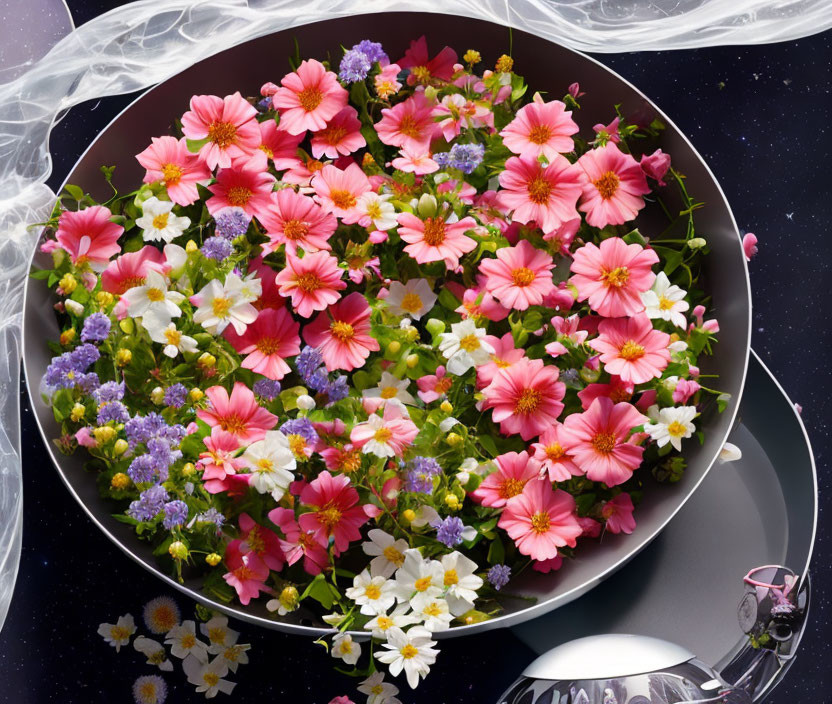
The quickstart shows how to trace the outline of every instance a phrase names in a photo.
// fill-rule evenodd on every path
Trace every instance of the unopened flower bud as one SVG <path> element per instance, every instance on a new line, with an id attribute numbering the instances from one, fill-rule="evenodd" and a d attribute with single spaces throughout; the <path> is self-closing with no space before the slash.
<path id="1" fill-rule="evenodd" d="M 446 437 L 446 443 L 452 446 L 456 446 L 460 444 L 464 439 L 458 434 L 454 432 L 450 432 Z"/>
<path id="2" fill-rule="evenodd" d="M 438 319 L 434 318 L 430 318 L 426 323 L 426 330 L 434 337 L 444 332 L 446 326 L 444 322 Z"/>
<path id="3" fill-rule="evenodd" d="M 196 473 L 196 469 L 194 464 L 190 462 L 183 464 L 182 470 L 182 474 L 187 477 L 187 476 L 191 476 Z"/>
<path id="4" fill-rule="evenodd" d="M 113 451 L 117 455 L 122 455 L 128 450 L 129 446 L 127 441 L 121 438 L 114 443 Z"/>
<path id="5" fill-rule="evenodd" d="M 407 356 L 406 361 L 406 366 L 411 369 L 415 368 L 419 362 L 419 356 L 415 353 Z"/>
<path id="6" fill-rule="evenodd" d="M 296 398 L 296 403 L 298 408 L 306 411 L 313 410 L 316 406 L 315 400 L 307 394 L 302 394 Z"/>
<path id="7" fill-rule="evenodd" d="M 387 346 L 387 352 L 392 355 L 398 354 L 401 349 L 401 343 L 396 340 L 392 340 Z"/>
<path id="8" fill-rule="evenodd" d="M 99 445 L 105 444 L 113 439 L 116 435 L 116 431 L 113 427 L 105 425 L 93 429 L 92 433 Z"/>
<path id="9" fill-rule="evenodd" d="M 216 358 L 212 354 L 205 352 L 198 359 L 198 365 L 209 368 L 216 366 Z"/>
<path id="10" fill-rule="evenodd" d="M 281 592 L 279 598 L 280 603 L 283 608 L 288 611 L 293 611 L 297 608 L 299 601 L 299 591 L 293 586 L 286 586 Z"/>
<path id="11" fill-rule="evenodd" d="M 67 273 L 61 278 L 59 282 L 59 286 L 65 295 L 71 294 L 77 287 L 77 279 L 71 274 Z"/>
<path id="12" fill-rule="evenodd" d="M 452 413 L 453 409 L 453 406 L 449 401 L 445 400 L 440 404 L 440 408 L 444 413 L 448 413 L 448 414 Z"/>
<path id="13" fill-rule="evenodd" d="M 687 244 L 690 249 L 695 250 L 704 247 L 707 243 L 705 239 L 700 237 L 696 237 L 688 240 Z"/>
<path id="14" fill-rule="evenodd" d="M 186 545 L 181 541 L 175 541 L 170 544 L 168 550 L 169 554 L 176 560 L 183 560 L 187 559 L 189 555 L 189 551 Z"/>
<path id="15" fill-rule="evenodd" d="M 406 509 L 402 514 L 403 519 L 409 523 L 416 519 L 416 514 L 414 510 L 410 509 Z"/>
<path id="16" fill-rule="evenodd" d="M 162 405 L 164 402 L 165 391 L 162 387 L 158 386 L 151 391 L 150 396 L 152 402 L 156 405 Z"/>
<path id="17" fill-rule="evenodd" d="M 459 498 L 454 494 L 451 493 L 446 495 L 444 502 L 448 508 L 452 510 L 456 510 L 459 508 L 460 504 Z"/>
<path id="18" fill-rule="evenodd" d="M 481 62 L 481 56 L 480 52 L 469 48 L 463 56 L 463 61 L 471 65 L 475 65 Z"/>
<path id="19" fill-rule="evenodd" d="M 70 328 L 63 331 L 60 336 L 60 342 L 62 346 L 66 346 L 70 344 L 74 340 L 76 336 L 76 332 L 74 328 Z"/>
<path id="20" fill-rule="evenodd" d="M 127 366 L 132 360 L 132 351 L 126 348 L 118 349 L 116 356 L 117 364 L 122 367 Z"/>
<path id="21" fill-rule="evenodd" d="M 128 488 L 131 482 L 131 481 L 128 475 L 122 472 L 120 472 L 113 475 L 111 479 L 111 488 L 118 491 L 123 490 Z"/>
<path id="22" fill-rule="evenodd" d="M 70 416 L 71 420 L 75 422 L 79 422 L 84 416 L 86 412 L 86 408 L 83 404 L 75 403 L 71 411 Z"/>
<path id="23" fill-rule="evenodd" d="M 191 402 L 194 403 L 200 401 L 204 397 L 204 393 L 199 387 L 195 387 L 190 390 L 188 395 Z"/>
<path id="24" fill-rule="evenodd" d="M 131 318 L 123 318 L 119 323 L 119 327 L 124 333 L 128 335 L 132 334 L 135 330 L 135 324 Z"/>
<path id="25" fill-rule="evenodd" d="M 112 293 L 105 291 L 99 291 L 96 295 L 96 300 L 99 306 L 105 308 L 109 306 L 113 303 L 115 299 Z"/>
<path id="26" fill-rule="evenodd" d="M 65 308 L 71 313 L 76 316 L 82 315 L 84 311 L 84 306 L 78 302 L 68 298 L 65 302 Z"/>
<path id="27" fill-rule="evenodd" d="M 222 558 L 219 554 L 215 553 L 209 553 L 205 558 L 206 563 L 211 566 L 217 566 L 221 562 Z"/>
<path id="28" fill-rule="evenodd" d="M 438 207 L 437 199 L 432 194 L 425 193 L 419 199 L 417 207 L 418 214 L 423 218 L 434 217 L 436 214 Z"/>
<path id="29" fill-rule="evenodd" d="M 186 244 L 185 251 L 189 254 L 197 252 L 199 248 L 197 244 L 194 240 L 189 240 Z"/>

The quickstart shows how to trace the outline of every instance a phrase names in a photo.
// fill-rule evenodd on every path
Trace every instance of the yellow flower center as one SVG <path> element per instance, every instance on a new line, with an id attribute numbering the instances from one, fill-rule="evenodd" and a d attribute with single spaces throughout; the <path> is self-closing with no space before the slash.
<path id="1" fill-rule="evenodd" d="M 378 600 L 381 596 L 381 588 L 377 585 L 372 583 L 367 585 L 365 589 L 365 593 L 366 597 L 370 600 Z"/>
<path id="2" fill-rule="evenodd" d="M 384 691 L 383 686 L 384 685 L 378 684 L 371 687 L 371 693 L 377 696 L 378 696 L 382 695 Z"/>
<path id="3" fill-rule="evenodd" d="M 324 129 L 315 136 L 322 137 L 323 141 L 331 145 L 336 145 L 348 134 L 348 130 L 342 126 L 333 126 Z"/>
<path id="4" fill-rule="evenodd" d="M 455 569 L 450 569 L 445 572 L 444 577 L 444 587 L 450 587 L 458 584 L 459 580 L 458 575 Z"/>
<path id="5" fill-rule="evenodd" d="M 399 132 L 404 135 L 411 138 L 417 138 L 421 136 L 421 128 L 412 115 L 408 114 L 403 117 L 399 126 Z"/>
<path id="6" fill-rule="evenodd" d="M 630 273 L 627 267 L 618 267 L 611 270 L 603 270 L 601 276 L 603 283 L 608 287 L 620 288 L 626 285 L 629 281 Z"/>
<path id="7" fill-rule="evenodd" d="M 517 400 L 515 404 L 515 413 L 520 414 L 529 414 L 535 411 L 540 406 L 542 393 L 536 389 L 524 389 L 522 393 Z"/>
<path id="8" fill-rule="evenodd" d="M 154 702 L 158 700 L 156 683 L 151 680 L 145 680 L 140 686 L 139 690 L 142 701 Z"/>
<path id="9" fill-rule="evenodd" d="M 286 221 L 283 226 L 283 234 L 285 238 L 291 241 L 295 241 L 305 238 L 309 231 L 309 228 L 306 222 L 295 219 Z"/>
<path id="10" fill-rule="evenodd" d="M 159 631 L 166 632 L 173 628 L 177 623 L 177 617 L 175 612 L 167 605 L 160 605 L 155 608 L 150 618 L 155 627 Z"/>
<path id="11" fill-rule="evenodd" d="M 369 204 L 366 209 L 366 215 L 374 220 L 381 218 L 382 214 L 381 204 L 377 201 L 374 201 Z"/>
<path id="12" fill-rule="evenodd" d="M 219 422 L 221 429 L 232 434 L 240 434 L 246 431 L 246 423 L 238 415 L 232 415 L 220 419 Z"/>
<path id="13" fill-rule="evenodd" d="M 313 273 L 304 273 L 297 276 L 296 284 L 299 289 L 307 293 L 313 292 L 323 287 L 324 283 L 320 277 Z"/>
<path id="14" fill-rule="evenodd" d="M 377 628 L 382 631 L 386 631 L 394 625 L 394 621 L 390 618 L 386 616 L 379 616 L 377 619 Z"/>
<path id="15" fill-rule="evenodd" d="M 165 338 L 168 344 L 178 346 L 181 341 L 182 333 L 175 329 L 165 329 L 164 334 Z"/>
<path id="16" fill-rule="evenodd" d="M 429 83 L 431 79 L 431 75 L 429 69 L 425 66 L 419 66 L 411 68 L 411 73 L 415 78 L 418 83 L 425 84 Z"/>
<path id="17" fill-rule="evenodd" d="M 253 193 L 249 188 L 241 186 L 234 186 L 229 188 L 226 195 L 228 202 L 233 206 L 238 207 L 242 207 L 246 205 L 252 197 Z"/>
<path id="18" fill-rule="evenodd" d="M 149 301 L 154 302 L 158 302 L 163 301 L 165 297 L 165 292 L 161 289 L 153 287 L 147 289 L 147 293 L 146 294 Z"/>
<path id="19" fill-rule="evenodd" d="M 659 310 L 664 311 L 672 310 L 675 302 L 663 296 L 659 297 Z"/>
<path id="20" fill-rule="evenodd" d="M 261 144 L 258 148 L 265 153 L 268 159 L 273 159 L 274 155 L 274 154 L 273 150 L 266 145 L 265 144 Z"/>
<path id="21" fill-rule="evenodd" d="M 611 199 L 616 193 L 620 184 L 620 180 L 617 174 L 612 171 L 606 171 L 600 178 L 593 182 L 593 184 L 598 191 L 602 199 L 607 200 Z"/>
<path id="22" fill-rule="evenodd" d="M 404 295 L 400 304 L 401 309 L 410 313 L 417 313 L 421 311 L 423 306 L 422 300 L 418 294 L 411 292 Z"/>
<path id="23" fill-rule="evenodd" d="M 538 534 L 542 534 L 549 531 L 551 523 L 549 514 L 545 512 L 541 512 L 534 514 L 531 518 L 531 526 L 533 531 Z"/>
<path id="24" fill-rule="evenodd" d="M 266 356 L 273 355 L 279 351 L 281 344 L 280 339 L 273 337 L 263 337 L 256 344 L 256 349 Z"/>
<path id="25" fill-rule="evenodd" d="M 183 169 L 179 166 L 173 163 L 166 163 L 161 166 L 162 178 L 164 181 L 166 186 L 176 185 L 180 180 L 184 173 Z"/>
<path id="26" fill-rule="evenodd" d="M 215 672 L 208 671 L 203 674 L 203 679 L 206 684 L 211 688 L 215 687 L 218 683 L 220 678 Z"/>
<path id="27" fill-rule="evenodd" d="M 536 276 L 532 270 L 526 267 L 519 267 L 521 268 L 514 269 L 511 274 L 514 285 L 518 287 L 525 287 L 530 285 L 535 280 Z"/>
<path id="28" fill-rule="evenodd" d="M 376 430 L 373 437 L 375 441 L 382 444 L 387 443 L 391 439 L 392 435 L 392 431 L 387 428 L 383 427 Z"/>
<path id="29" fill-rule="evenodd" d="M 404 556 L 401 551 L 400 551 L 392 545 L 387 547 L 383 549 L 383 554 L 386 559 L 397 567 L 400 567 L 404 562 Z"/>
<path id="30" fill-rule="evenodd" d="M 547 125 L 537 125 L 530 130 L 528 137 L 529 141 L 534 144 L 541 145 L 549 141 L 552 135 L 551 130 Z"/>
<path id="31" fill-rule="evenodd" d="M 385 400 L 393 398 L 398 394 L 398 388 L 394 386 L 389 386 L 382 389 L 380 393 L 380 397 Z"/>
<path id="32" fill-rule="evenodd" d="M 460 340 L 459 344 L 461 349 L 469 353 L 474 351 L 480 348 L 480 340 L 474 333 L 463 336 Z"/>
<path id="33" fill-rule="evenodd" d="M 428 217 L 424 222 L 424 230 L 423 239 L 425 243 L 430 246 L 437 246 L 443 243 L 446 237 L 445 220 L 441 217 L 433 218 Z"/>
<path id="34" fill-rule="evenodd" d="M 631 401 L 633 394 L 622 387 L 620 387 L 615 389 L 610 392 L 610 399 L 615 403 Z"/>
<path id="35" fill-rule="evenodd" d="M 237 137 L 237 129 L 234 124 L 226 122 L 214 122 L 209 126 L 208 133 L 208 139 L 222 149 L 228 147 L 236 141 Z"/>
<path id="36" fill-rule="evenodd" d="M 307 112 L 310 112 L 316 109 L 321 103 L 324 97 L 322 91 L 315 86 L 310 86 L 299 92 L 297 97 L 301 107 Z"/>
<path id="37" fill-rule="evenodd" d="M 334 189 L 330 191 L 330 197 L 334 205 L 338 208 L 344 210 L 348 210 L 356 206 L 357 200 L 356 196 L 349 191 L 341 189 Z"/>
<path id="38" fill-rule="evenodd" d="M 264 473 L 270 473 L 274 471 L 274 463 L 267 458 L 263 458 L 258 460 L 256 464 L 259 472 Z"/>
<path id="39" fill-rule="evenodd" d="M 306 441 L 303 436 L 296 434 L 290 434 L 287 438 L 290 449 L 294 455 L 298 456 L 305 455 Z"/>
<path id="40" fill-rule="evenodd" d="M 361 455 L 360 451 L 352 451 L 344 454 L 341 458 L 339 469 L 346 474 L 352 473 L 358 470 L 361 465 Z"/>
<path id="41" fill-rule="evenodd" d="M 621 348 L 619 353 L 622 358 L 628 361 L 636 360 L 642 358 L 645 354 L 645 348 L 632 340 L 628 340 Z"/>
<path id="42" fill-rule="evenodd" d="M 342 517 L 342 514 L 340 510 L 329 503 L 326 508 L 318 512 L 318 519 L 320 523 L 330 530 L 339 523 Z"/>
<path id="43" fill-rule="evenodd" d="M 211 643 L 224 643 L 225 641 L 227 632 L 225 628 L 217 627 L 209 629 L 208 637 Z"/>
<path id="44" fill-rule="evenodd" d="M 428 576 L 417 579 L 414 584 L 414 589 L 418 592 L 424 592 L 430 587 L 432 583 L 432 578 L 429 576 Z"/>
<path id="45" fill-rule="evenodd" d="M 165 229 L 168 225 L 169 213 L 163 213 L 155 216 L 152 221 L 152 226 L 154 229 L 161 230 Z"/>
<path id="46" fill-rule="evenodd" d="M 331 334 L 342 343 L 346 343 L 352 340 L 355 336 L 355 331 L 352 325 L 342 321 L 335 321 L 330 325 Z"/>
<path id="47" fill-rule="evenodd" d="M 525 485 L 526 481 L 515 478 L 506 478 L 499 487 L 499 493 L 500 497 L 507 500 L 522 493 Z"/>
<path id="48" fill-rule="evenodd" d="M 438 602 L 432 602 L 424 608 L 423 613 L 426 617 L 436 617 L 442 614 L 442 609 Z"/>
<path id="49" fill-rule="evenodd" d="M 417 648 L 410 644 L 406 644 L 400 651 L 401 656 L 405 659 L 411 659 L 417 656 L 418 652 Z"/>
<path id="50" fill-rule="evenodd" d="M 190 649 L 194 647 L 196 643 L 195 635 L 189 633 L 184 635 L 181 640 L 180 644 L 182 648 L 186 649 Z"/>
<path id="51" fill-rule="evenodd" d="M 223 656 L 225 660 L 233 662 L 237 661 L 241 653 L 243 652 L 240 646 L 235 645 L 228 648 L 223 652 Z"/>
<path id="52" fill-rule="evenodd" d="M 265 541 L 258 527 L 253 527 L 246 538 L 246 542 L 253 552 L 259 555 L 265 551 Z"/>
<path id="53" fill-rule="evenodd" d="M 216 297 L 212 303 L 212 311 L 214 316 L 221 319 L 227 317 L 233 302 L 230 299 L 222 297 Z"/>
<path id="54" fill-rule="evenodd" d="M 559 460 L 564 457 L 566 453 L 560 444 L 556 442 L 554 444 L 546 446 L 545 450 L 546 458 L 551 461 L 555 461 Z"/>
<path id="55" fill-rule="evenodd" d="M 527 192 L 530 200 L 537 205 L 548 203 L 552 189 L 552 184 L 541 174 L 529 181 L 527 185 Z"/>
<path id="56" fill-rule="evenodd" d="M 591 443 L 598 453 L 609 454 L 613 452 L 617 443 L 615 434 L 610 432 L 599 432 L 591 439 Z"/>
<path id="57" fill-rule="evenodd" d="M 129 638 L 130 634 L 129 630 L 124 627 L 116 625 L 111 627 L 110 631 L 111 639 L 118 641 L 119 640 L 124 640 Z"/>
<path id="58" fill-rule="evenodd" d="M 673 421 L 668 425 L 667 429 L 669 434 L 674 437 L 683 437 L 687 431 L 685 426 L 681 423 L 677 421 Z"/>

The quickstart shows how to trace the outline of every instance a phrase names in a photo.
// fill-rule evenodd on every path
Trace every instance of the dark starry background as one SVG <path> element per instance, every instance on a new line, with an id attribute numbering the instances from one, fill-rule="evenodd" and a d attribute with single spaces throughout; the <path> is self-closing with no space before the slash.
<path id="1" fill-rule="evenodd" d="M 825 655 L 832 630 L 828 585 L 831 558 L 827 458 L 832 450 L 829 420 L 832 410 L 829 368 L 832 333 L 825 308 L 831 283 L 829 218 L 832 99 L 832 32 L 796 41 L 759 47 L 724 47 L 690 51 L 604 55 L 597 58 L 639 87 L 671 117 L 704 156 L 725 190 L 742 232 L 754 231 L 760 239 L 760 252 L 751 265 L 754 309 L 753 346 L 793 399 L 804 407 L 803 417 L 813 443 L 820 475 L 821 515 L 813 569 L 815 590 L 811 624 L 796 665 L 768 702 L 832 702 L 832 670 Z M 9 616 L 0 636 L 0 699 L 11 704 L 129 702 L 132 679 L 152 671 L 130 647 L 117 655 L 96 634 L 97 625 L 130 611 L 138 619 L 145 601 L 168 590 L 128 559 L 98 532 L 70 497 L 49 462 L 23 394 L 23 435 L 25 488 L 24 545 L 16 591 Z M 241 641 L 252 643 L 251 664 L 240 669 L 234 699 L 324 704 L 336 695 L 354 693 L 354 681 L 331 672 L 332 660 L 307 640 L 243 626 Z M 510 632 L 500 632 L 443 642 L 440 662 L 417 693 L 403 692 L 404 704 L 474 702 L 491 704 L 533 656 Z M 75 107 L 52 134 L 54 169 L 50 185 L 55 188 L 99 129 L 133 98 L 128 96 Z M 117 0 L 69 0 L 77 25 L 120 4 Z M 204 701 L 178 672 L 166 675 L 171 703 Z M 192 615 L 192 604 L 172 592 L 187 618 Z"/>

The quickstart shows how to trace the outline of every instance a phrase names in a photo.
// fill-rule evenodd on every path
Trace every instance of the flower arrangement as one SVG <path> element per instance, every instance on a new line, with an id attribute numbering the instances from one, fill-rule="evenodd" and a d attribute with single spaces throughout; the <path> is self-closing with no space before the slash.
<path id="1" fill-rule="evenodd" d="M 208 595 L 245 606 L 262 597 L 277 619 L 314 601 L 336 631 L 331 654 L 369 677 L 377 659 L 415 688 L 437 657 L 433 632 L 495 616 L 512 579 L 528 568 L 544 573 L 559 569 L 587 540 L 635 530 L 634 509 L 651 479 L 676 482 L 684 471 L 683 441 L 702 435 L 695 422 L 705 406 L 724 408 L 728 398 L 703 384 L 697 361 L 711 350 L 719 324 L 703 318 L 710 299 L 699 278 L 707 243 L 694 229 L 695 202 L 667 154 L 654 147 L 662 122 L 638 123 L 611 106 L 612 121 L 585 137 L 576 121 L 583 92 L 573 83 L 561 100 L 532 95 L 506 55 L 484 72 L 478 51 L 430 53 L 424 36 L 393 64 L 379 44 L 366 40 L 344 52 L 338 67 L 296 55 L 279 85 L 267 83 L 258 97 L 195 95 L 173 134 L 157 137 L 136 157 L 146 173 L 141 187 L 97 204 L 77 186 L 67 186 L 46 228 L 53 267 L 32 273 L 56 289 L 61 333 L 41 388 L 64 432 L 55 442 L 68 453 L 83 445 L 117 520 L 130 524 L 174 575 L 199 576 Z M 649 201 L 668 215 L 666 232 L 641 233 L 632 222 Z M 362 647 L 347 632 L 363 631 L 380 642 L 367 668 L 357 669 Z M 677 189 L 684 209 L 670 212 L 665 178 Z"/>

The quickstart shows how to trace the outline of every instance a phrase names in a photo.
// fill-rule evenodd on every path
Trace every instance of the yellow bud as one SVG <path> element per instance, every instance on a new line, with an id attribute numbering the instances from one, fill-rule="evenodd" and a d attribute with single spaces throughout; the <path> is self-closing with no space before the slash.
<path id="1" fill-rule="evenodd" d="M 453 405 L 448 401 L 446 400 L 441 403 L 440 408 L 444 413 L 450 414 L 453 410 Z"/>
<path id="2" fill-rule="evenodd" d="M 110 306 L 114 302 L 115 298 L 110 292 L 105 291 L 101 291 L 96 294 L 96 300 L 99 305 L 103 308 Z"/>
<path id="3" fill-rule="evenodd" d="M 211 566 L 216 566 L 221 562 L 222 558 L 219 554 L 215 553 L 209 553 L 205 558 L 206 563 Z"/>
<path id="4" fill-rule="evenodd" d="M 416 341 L 419 337 L 419 332 L 417 328 L 413 327 L 408 327 L 406 330 L 406 335 L 407 339 L 411 342 Z"/>
<path id="5" fill-rule="evenodd" d="M 70 328 L 62 332 L 60 336 L 60 341 L 61 345 L 66 346 L 70 344 L 74 340 L 76 336 L 76 332 L 74 328 Z"/>
<path id="6" fill-rule="evenodd" d="M 92 430 L 93 434 L 98 444 L 106 444 L 114 438 L 116 434 L 116 430 L 110 426 L 106 426 L 98 427 Z"/>
<path id="7" fill-rule="evenodd" d="M 299 601 L 299 591 L 293 586 L 286 586 L 281 592 L 279 599 L 281 605 L 285 609 L 289 611 L 296 609 Z"/>
<path id="8" fill-rule="evenodd" d="M 152 402 L 156 405 L 162 405 L 164 402 L 165 390 L 161 387 L 157 386 L 151 391 L 150 396 Z"/>
<path id="9" fill-rule="evenodd" d="M 186 245 L 185 249 L 187 253 L 191 254 L 197 252 L 199 248 L 197 244 L 194 240 L 189 240 Z"/>
<path id="10" fill-rule="evenodd" d="M 409 523 L 416 519 L 416 514 L 414 510 L 410 509 L 406 509 L 402 514 L 403 519 Z"/>
<path id="11" fill-rule="evenodd" d="M 429 101 L 433 101 L 437 99 L 438 94 L 438 90 L 435 86 L 429 85 L 425 88 L 424 95 Z"/>
<path id="12" fill-rule="evenodd" d="M 127 366 L 132 360 L 132 351 L 126 348 L 122 348 L 117 351 L 116 358 L 118 365 L 122 367 Z"/>
<path id="13" fill-rule="evenodd" d="M 460 506 L 460 502 L 458 497 L 454 494 L 447 494 L 444 501 L 447 507 L 452 510 L 457 510 Z"/>
<path id="14" fill-rule="evenodd" d="M 129 446 L 126 440 L 119 438 L 114 444 L 113 450 L 116 455 L 120 455 L 124 454 L 127 450 Z"/>
<path id="15" fill-rule="evenodd" d="M 398 354 L 401 349 L 401 344 L 398 340 L 393 340 L 388 344 L 387 348 L 387 352 L 392 355 Z"/>
<path id="16" fill-rule="evenodd" d="M 198 359 L 198 364 L 204 367 L 210 368 L 216 365 L 216 358 L 209 353 L 205 352 Z"/>
<path id="17" fill-rule="evenodd" d="M 670 334 L 670 341 L 671 343 L 680 341 L 680 337 L 677 332 L 676 334 L 675 332 Z"/>
<path id="18" fill-rule="evenodd" d="M 406 359 L 406 364 L 408 368 L 414 368 L 418 365 L 419 361 L 419 356 L 416 354 L 410 354 Z"/>
<path id="19" fill-rule="evenodd" d="M 467 63 L 471 65 L 475 65 L 481 62 L 481 54 L 477 51 L 469 48 L 463 56 L 463 60 Z"/>
<path id="20" fill-rule="evenodd" d="M 189 462 L 182 466 L 182 474 L 187 477 L 187 476 L 191 476 L 196 473 L 195 464 Z"/>
<path id="21" fill-rule="evenodd" d="M 500 73 L 507 73 L 512 71 L 513 67 L 513 59 L 509 56 L 504 54 L 500 57 L 496 63 L 495 70 Z"/>
<path id="22" fill-rule="evenodd" d="M 191 402 L 197 402 L 204 397 L 204 392 L 197 387 L 195 387 L 190 390 L 188 395 Z"/>
<path id="23" fill-rule="evenodd" d="M 83 404 L 75 403 L 71 411 L 70 416 L 71 420 L 75 422 L 79 422 L 84 416 L 86 412 L 86 408 Z"/>
<path id="24" fill-rule="evenodd" d="M 446 437 L 446 441 L 449 445 L 454 446 L 458 445 L 464 440 L 458 433 L 450 432 Z"/>
<path id="25" fill-rule="evenodd" d="M 119 321 L 119 326 L 122 331 L 126 334 L 132 334 L 135 330 L 135 324 L 131 318 L 125 318 Z"/>
<path id="26" fill-rule="evenodd" d="M 59 282 L 59 286 L 64 294 L 68 295 L 72 293 L 77 287 L 77 280 L 73 275 L 68 273 L 61 278 Z"/>
<path id="27" fill-rule="evenodd" d="M 186 545 L 181 541 L 175 541 L 170 544 L 168 550 L 169 554 L 176 560 L 183 560 L 187 559 L 189 555 L 189 551 Z"/>
<path id="28" fill-rule="evenodd" d="M 131 481 L 128 475 L 122 472 L 118 472 L 111 479 L 111 488 L 115 490 L 123 490 L 129 487 Z"/>

